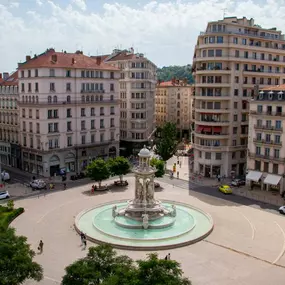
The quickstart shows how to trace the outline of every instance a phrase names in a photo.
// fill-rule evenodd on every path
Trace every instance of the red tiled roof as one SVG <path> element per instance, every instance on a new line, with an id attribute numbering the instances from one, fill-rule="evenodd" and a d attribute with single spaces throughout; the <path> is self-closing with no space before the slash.
<path id="1" fill-rule="evenodd" d="M 102 57 L 99 65 L 96 59 L 92 58 L 83 54 L 79 52 L 73 53 L 57 52 L 53 49 L 49 49 L 44 53 L 25 62 L 20 64 L 18 69 L 25 69 L 45 67 L 52 68 L 64 68 L 87 69 L 110 70 L 120 70 L 102 61 Z"/>
<path id="2" fill-rule="evenodd" d="M 281 84 L 283 85 L 278 85 L 266 87 L 260 89 L 260 90 L 264 90 L 265 91 L 267 90 L 272 91 L 270 90 L 274 91 L 277 90 L 275 91 L 283 90 L 284 92 L 285 88 L 285 84 Z"/>
<path id="3" fill-rule="evenodd" d="M 0 85 L 3 86 L 17 86 L 18 84 L 18 73 L 17 71 L 12 74 L 5 80 L 2 79 L 2 83 L 0 80 Z"/>
<path id="4" fill-rule="evenodd" d="M 106 61 L 113 61 L 126 60 L 135 59 L 137 58 L 135 54 L 131 53 L 129 53 L 124 51 L 122 52 L 121 52 L 108 60 Z"/>

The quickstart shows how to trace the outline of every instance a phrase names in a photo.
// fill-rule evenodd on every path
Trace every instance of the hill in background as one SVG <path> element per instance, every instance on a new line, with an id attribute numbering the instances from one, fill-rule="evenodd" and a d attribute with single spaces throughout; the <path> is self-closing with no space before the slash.
<path id="1" fill-rule="evenodd" d="M 187 78 L 188 79 L 188 83 L 190 84 L 194 83 L 194 82 L 191 71 L 192 68 L 190 64 L 189 65 L 181 66 L 167 66 L 160 68 L 157 69 L 157 74 L 158 80 L 165 81 L 170 81 L 172 78 L 181 79 Z"/>

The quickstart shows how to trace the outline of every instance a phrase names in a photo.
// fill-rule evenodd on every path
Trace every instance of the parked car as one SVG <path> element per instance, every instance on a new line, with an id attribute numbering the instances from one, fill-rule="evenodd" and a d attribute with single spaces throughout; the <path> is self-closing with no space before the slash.
<path id="1" fill-rule="evenodd" d="M 236 186 L 237 187 L 245 185 L 246 183 L 244 180 L 240 179 L 234 179 L 233 181 L 232 179 L 231 186 Z"/>
<path id="2" fill-rule="evenodd" d="M 9 192 L 7 191 L 1 191 L 0 194 L 0 199 L 6 199 L 10 198 Z"/>
<path id="3" fill-rule="evenodd" d="M 1 173 L 1 177 L 2 181 L 9 181 L 10 180 L 10 176 L 8 172 L 4 171 Z"/>
<path id="4" fill-rule="evenodd" d="M 285 214 L 285 206 L 281 206 L 279 209 L 279 213 L 281 214 Z"/>
<path id="5" fill-rule="evenodd" d="M 40 180 L 32 180 L 34 181 L 30 182 L 30 186 L 33 190 L 37 190 L 46 189 L 46 185 L 47 186 L 45 182 L 46 181 Z"/>
<path id="6" fill-rule="evenodd" d="M 220 186 L 219 187 L 219 191 L 225 194 L 232 194 L 232 190 L 229 185 L 222 185 Z"/>

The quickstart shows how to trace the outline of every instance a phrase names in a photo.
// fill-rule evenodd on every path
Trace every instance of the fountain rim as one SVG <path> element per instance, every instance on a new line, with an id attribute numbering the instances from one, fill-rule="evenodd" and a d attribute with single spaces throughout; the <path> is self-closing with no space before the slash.
<path id="1" fill-rule="evenodd" d="M 203 214 L 209 221 L 212 227 L 203 235 L 198 237 L 198 238 L 180 243 L 165 245 L 143 246 L 128 245 L 124 245 L 116 243 L 107 243 L 108 244 L 115 248 L 129 250 L 147 251 L 172 249 L 177 248 L 183 247 L 188 245 L 193 244 L 204 239 L 209 235 L 210 235 L 214 228 L 214 222 L 212 216 L 206 212 L 194 206 L 182 202 L 171 200 L 164 199 L 160 199 L 161 202 L 169 203 L 169 204 L 173 203 L 174 204 L 179 205 L 190 208 L 199 212 Z M 79 219 L 85 214 L 94 209 L 112 204 L 127 202 L 130 199 L 122 199 L 120 200 L 115 200 L 103 203 L 97 204 L 97 205 L 79 212 L 76 216 L 74 223 L 74 228 L 79 235 L 81 231 L 78 226 Z M 97 244 L 106 244 L 104 241 L 87 235 L 87 239 Z"/>

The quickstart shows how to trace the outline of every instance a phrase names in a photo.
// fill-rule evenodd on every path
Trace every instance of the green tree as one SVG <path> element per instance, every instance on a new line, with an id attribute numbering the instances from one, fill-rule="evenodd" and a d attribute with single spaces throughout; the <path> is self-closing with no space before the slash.
<path id="1" fill-rule="evenodd" d="M 118 256 L 116 252 L 110 245 L 105 244 L 94 247 L 90 247 L 88 253 L 86 257 L 79 260 L 70 265 L 65 269 L 66 273 L 62 280 L 62 285 L 97 285 L 101 284 L 105 281 L 110 277 L 116 274 L 123 275 L 122 272 L 125 272 L 134 270 L 133 260 L 126 256 Z M 126 284 L 122 280 L 120 284 Z"/>
<path id="2" fill-rule="evenodd" d="M 14 201 L 13 200 L 9 200 L 7 203 L 7 207 L 9 211 L 10 209 L 10 211 L 14 209 Z"/>
<path id="3" fill-rule="evenodd" d="M 110 176 L 110 172 L 107 164 L 103 159 L 99 158 L 91 162 L 87 167 L 87 173 L 88 177 L 89 177 L 95 181 L 98 182 L 99 186 L 100 188 L 101 186 L 101 182 L 104 180 L 109 178 Z"/>
<path id="4" fill-rule="evenodd" d="M 188 84 L 190 84 L 194 83 L 194 80 L 192 74 L 192 67 L 189 63 L 188 65 L 182 66 L 167 66 L 160 68 L 157 69 L 157 76 L 159 80 L 164 81 L 169 81 L 173 78 L 179 79 L 182 80 L 185 78 L 187 78 Z"/>
<path id="5" fill-rule="evenodd" d="M 164 161 L 161 160 L 156 158 L 152 158 L 150 161 L 150 165 L 154 167 L 156 167 L 157 171 L 155 173 L 155 177 L 160 178 L 158 177 L 163 177 L 163 176 L 165 173 L 165 165 Z"/>
<path id="6" fill-rule="evenodd" d="M 182 276 L 183 272 L 178 262 L 174 260 L 159 259 L 157 253 L 148 254 L 148 258 L 145 260 L 137 260 L 138 266 L 138 278 L 140 281 L 139 285 L 159 285 L 163 284 L 168 285 L 191 285 L 191 281 L 189 279 Z"/>
<path id="7" fill-rule="evenodd" d="M 157 141 L 155 146 L 155 150 L 156 154 L 160 155 L 163 160 L 166 161 L 174 155 L 176 151 L 177 143 L 177 132 L 175 123 L 167 122 L 160 128 L 159 129 L 159 133 L 160 137 Z"/>
<path id="8" fill-rule="evenodd" d="M 123 157 L 119 156 L 115 158 L 110 158 L 107 162 L 111 175 L 116 176 L 118 175 L 120 179 L 120 183 L 121 181 L 122 183 L 123 175 L 126 175 L 130 170 L 130 165 L 129 160 Z"/>
<path id="9" fill-rule="evenodd" d="M 30 249 L 30 245 L 27 242 L 27 238 L 22 236 L 15 236 L 15 229 L 9 228 L 0 232 L 0 285 L 16 285 L 21 284 L 28 279 L 32 279 L 38 281 L 42 280 L 43 276 L 43 270 L 41 266 L 37 263 L 33 261 L 33 257 L 35 256 L 35 252 Z"/>

